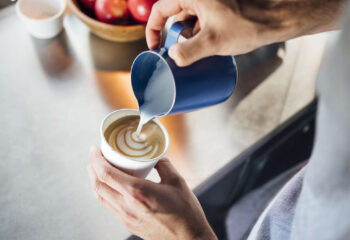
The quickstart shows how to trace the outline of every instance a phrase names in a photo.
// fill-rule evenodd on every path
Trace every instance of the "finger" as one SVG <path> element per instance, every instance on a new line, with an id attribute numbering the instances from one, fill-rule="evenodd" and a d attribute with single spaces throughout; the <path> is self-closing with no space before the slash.
<path id="1" fill-rule="evenodd" d="M 200 28 L 199 27 L 199 21 L 195 16 L 195 15 L 190 14 L 187 12 L 183 11 L 181 12 L 175 16 L 173 23 L 181 21 L 190 20 L 191 20 L 195 21 L 195 25 L 193 29 L 184 29 L 181 34 L 183 36 L 187 39 L 191 38 L 192 37 L 199 32 Z"/>
<path id="2" fill-rule="evenodd" d="M 160 160 L 155 167 L 161 179 L 161 183 L 173 185 L 177 185 L 176 186 L 182 183 L 183 181 L 183 179 L 171 163 L 167 158 L 164 158 Z"/>
<path id="3" fill-rule="evenodd" d="M 179 67 L 187 66 L 198 60 L 209 56 L 214 54 L 215 48 L 215 43 L 211 35 L 207 34 L 203 31 L 200 31 L 199 33 L 183 42 L 177 43 L 170 47 L 169 51 L 169 55 L 175 62 Z"/>
<path id="4" fill-rule="evenodd" d="M 192 18 L 195 16 L 192 14 L 190 14 L 186 11 L 182 11 L 176 15 L 175 16 L 173 20 L 173 23 L 180 21 L 184 21 Z"/>
<path id="5" fill-rule="evenodd" d="M 90 161 L 91 166 L 94 170 L 96 174 L 98 179 L 112 188 L 117 191 L 124 195 L 130 194 L 130 188 L 138 179 L 123 172 L 110 164 L 102 155 L 101 151 L 97 147 L 93 147 L 90 156 L 91 160 Z"/>
<path id="6" fill-rule="evenodd" d="M 121 214 L 121 211 L 115 208 L 110 204 L 103 199 L 103 197 L 98 194 L 100 188 L 100 184 L 102 184 L 98 181 L 97 176 L 91 166 L 89 164 L 88 169 L 91 185 L 96 198 L 104 205 L 110 210 L 114 213 L 120 218 L 124 215 Z"/>
<path id="7" fill-rule="evenodd" d="M 200 20 L 196 21 L 196 23 L 193 29 L 192 34 L 195 35 L 201 30 L 200 23 L 199 21 Z"/>
<path id="8" fill-rule="evenodd" d="M 139 211 L 144 211 L 145 208 L 143 203 L 141 204 L 136 201 L 132 201 L 131 199 L 125 200 L 122 195 L 107 185 L 99 181 L 95 172 L 93 168 L 89 164 L 88 169 L 92 188 L 96 198 L 110 209 L 116 212 L 117 215 L 124 218 L 128 217 L 135 218 L 135 214 L 131 213 L 126 206 L 127 206 L 126 201 L 132 204 L 131 209 L 135 209 Z"/>
<path id="9" fill-rule="evenodd" d="M 100 197 L 112 207 L 118 211 L 124 218 L 129 218 L 136 219 L 136 213 L 132 212 L 140 209 L 137 202 L 133 201 L 134 205 L 128 208 L 127 205 L 126 201 L 129 201 L 122 197 L 122 195 L 111 188 L 107 185 L 101 182 L 97 193 L 99 197 Z"/>
<path id="10" fill-rule="evenodd" d="M 154 4 L 146 27 L 146 38 L 149 49 L 153 49 L 157 48 L 160 42 L 160 33 L 169 17 L 174 15 L 178 13 L 182 10 L 182 6 L 180 5 L 180 1 L 176 0 L 160 0 Z"/>
<path id="11" fill-rule="evenodd" d="M 119 219 L 123 220 L 124 216 L 120 211 L 114 208 L 111 204 L 101 197 L 100 198 L 100 195 L 98 199 L 101 204 L 109 210 L 113 212 Z"/>
<path id="12" fill-rule="evenodd" d="M 104 197 L 99 196 L 98 200 L 103 206 L 114 213 L 124 224 L 127 223 L 134 222 L 137 218 L 136 216 L 128 211 L 126 211 L 119 209 L 115 208 L 110 202 L 103 198 Z"/>
<path id="13" fill-rule="evenodd" d="M 101 197 L 112 203 L 113 207 L 120 209 L 120 206 L 124 205 L 124 203 L 122 195 L 118 192 L 102 182 L 99 181 L 96 174 L 95 174 L 93 169 L 89 166 L 89 171 L 90 179 L 93 190 L 96 194 L 96 195 Z"/>
<path id="14" fill-rule="evenodd" d="M 120 210 L 116 209 L 117 208 L 112 207 L 112 205 L 105 201 L 102 196 L 99 196 L 97 192 L 99 191 L 99 184 L 100 184 L 97 178 L 96 174 L 92 168 L 89 164 L 87 168 L 88 170 L 90 180 L 94 195 L 100 202 L 101 203 L 110 210 L 116 215 L 120 218 L 124 217 Z"/>
<path id="15" fill-rule="evenodd" d="M 97 178 L 96 174 L 92 168 L 91 165 L 88 165 L 87 168 L 89 174 L 90 184 L 92 188 L 94 196 L 97 198 L 98 198 L 98 196 L 95 190 L 95 187 L 96 183 L 95 183 Z"/>

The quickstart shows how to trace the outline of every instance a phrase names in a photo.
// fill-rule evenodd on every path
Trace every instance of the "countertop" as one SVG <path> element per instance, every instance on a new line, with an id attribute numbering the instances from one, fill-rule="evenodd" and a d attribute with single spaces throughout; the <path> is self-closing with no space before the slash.
<path id="1" fill-rule="evenodd" d="M 147 48 L 144 40 L 131 43 L 114 43 L 103 40 L 93 35 L 74 15 L 66 14 L 64 21 L 65 30 L 57 37 L 51 40 L 41 40 L 30 37 L 15 15 L 14 6 L 0 9 L 0 144 L 0 239 L 52 239 L 123 239 L 130 234 L 113 215 L 98 204 L 91 191 L 86 170 L 90 145 L 99 145 L 99 125 L 104 116 L 112 110 L 122 108 L 138 108 L 130 86 L 130 66 L 135 56 Z M 168 156 L 192 188 L 196 186 L 241 152 L 309 102 L 314 96 L 314 82 L 322 55 L 326 36 L 320 35 L 311 38 L 298 39 L 286 44 L 283 51 L 280 45 L 267 48 L 237 58 L 239 73 L 238 85 L 232 97 L 225 103 L 195 112 L 161 118 L 170 135 L 171 146 Z M 153 171 L 150 179 L 158 178 Z"/>

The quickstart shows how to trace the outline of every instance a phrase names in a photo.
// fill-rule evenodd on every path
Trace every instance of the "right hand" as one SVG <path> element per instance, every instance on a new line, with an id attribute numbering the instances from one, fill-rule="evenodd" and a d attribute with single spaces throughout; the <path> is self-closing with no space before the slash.
<path id="1" fill-rule="evenodd" d="M 260 45 L 257 38 L 258 32 L 257 26 L 249 20 L 240 15 L 235 1 L 230 5 L 225 4 L 219 0 L 160 0 L 154 4 L 146 29 L 146 36 L 148 45 L 151 50 L 157 48 L 160 42 L 160 32 L 164 26 L 167 19 L 171 16 L 176 15 L 175 20 L 178 21 L 185 20 L 193 16 L 197 16 L 198 20 L 194 29 L 195 36 L 181 43 L 174 44 L 169 50 L 169 56 L 175 61 L 178 66 L 186 66 L 202 58 L 212 55 L 229 55 L 246 53 L 254 49 Z"/>
<path id="2" fill-rule="evenodd" d="M 311 0 L 270 1 L 257 0 L 160 0 L 154 4 L 146 29 L 146 37 L 148 46 L 151 50 L 159 47 L 160 39 L 160 33 L 169 17 L 175 16 L 175 21 L 185 20 L 194 16 L 198 19 L 195 27 L 193 31 L 194 36 L 181 43 L 174 44 L 169 50 L 169 56 L 175 61 L 178 66 L 186 66 L 202 58 L 213 55 L 236 55 L 246 53 L 267 44 L 284 41 L 298 36 L 330 30 L 336 28 L 337 18 L 344 0 L 328 0 L 316 2 Z"/>

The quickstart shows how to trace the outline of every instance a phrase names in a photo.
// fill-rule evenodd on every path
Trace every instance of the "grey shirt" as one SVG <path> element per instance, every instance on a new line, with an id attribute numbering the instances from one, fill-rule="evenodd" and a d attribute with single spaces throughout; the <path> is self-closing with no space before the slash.
<path id="1" fill-rule="evenodd" d="M 350 108 L 350 4 L 348 4 L 341 34 L 336 44 L 330 50 L 322 66 L 317 83 L 317 89 L 320 97 L 317 115 L 316 137 L 313 152 L 308 165 L 291 179 L 278 193 L 261 215 L 249 235 L 248 239 L 315 239 L 319 240 L 326 239 L 350 239 Z"/>

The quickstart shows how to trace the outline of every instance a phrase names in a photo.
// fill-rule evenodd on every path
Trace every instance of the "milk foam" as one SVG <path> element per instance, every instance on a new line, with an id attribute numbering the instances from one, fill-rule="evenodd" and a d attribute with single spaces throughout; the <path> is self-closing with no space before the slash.
<path id="1" fill-rule="evenodd" d="M 160 148 L 164 148 L 164 144 L 162 144 L 162 139 L 159 138 L 159 133 L 160 129 L 155 129 L 160 127 L 152 122 L 145 125 L 144 132 L 139 135 L 135 132 L 138 124 L 138 120 L 130 120 L 122 123 L 111 130 L 106 137 L 106 139 L 112 148 L 117 150 L 121 153 L 131 158 L 135 158 L 143 160 L 148 160 L 157 157 L 159 154 Z"/>

